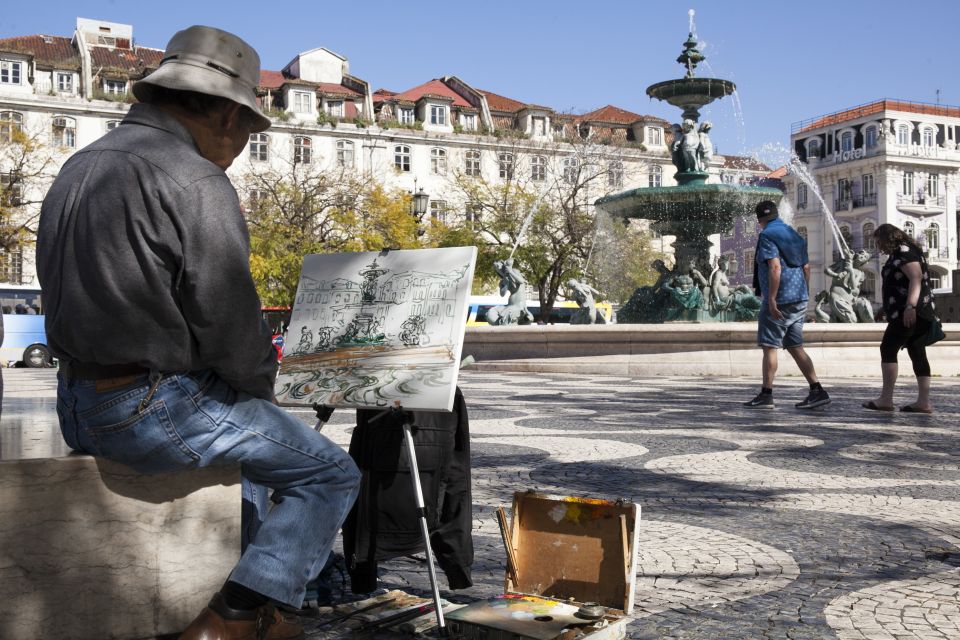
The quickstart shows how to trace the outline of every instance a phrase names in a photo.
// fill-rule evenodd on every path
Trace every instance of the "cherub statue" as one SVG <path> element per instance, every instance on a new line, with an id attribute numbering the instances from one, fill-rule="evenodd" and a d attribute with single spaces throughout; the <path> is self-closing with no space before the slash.
<path id="1" fill-rule="evenodd" d="M 824 269 L 825 274 L 831 276 L 832 280 L 829 291 L 821 291 L 816 298 L 815 314 L 820 322 L 843 322 L 852 323 L 873 321 L 873 309 L 869 301 L 860 296 L 860 288 L 865 279 L 865 274 L 860 268 L 870 260 L 870 254 L 864 250 L 854 253 L 847 253 L 841 259 Z M 823 302 L 828 304 L 829 312 L 825 312 L 820 306 Z"/>
<path id="2" fill-rule="evenodd" d="M 699 154 L 700 144 L 700 138 L 699 134 L 695 129 L 695 124 L 693 120 L 689 119 L 685 119 L 682 124 L 681 129 L 681 134 L 675 140 L 673 144 L 673 153 L 677 155 L 680 162 L 677 166 L 680 172 L 698 172 L 702 171 Z"/>
<path id="3" fill-rule="evenodd" d="M 712 128 L 712 123 L 705 121 L 699 126 L 699 138 L 700 144 L 699 148 L 700 170 L 706 171 L 714 154 L 714 148 L 712 142 L 709 137 L 709 132 Z"/>

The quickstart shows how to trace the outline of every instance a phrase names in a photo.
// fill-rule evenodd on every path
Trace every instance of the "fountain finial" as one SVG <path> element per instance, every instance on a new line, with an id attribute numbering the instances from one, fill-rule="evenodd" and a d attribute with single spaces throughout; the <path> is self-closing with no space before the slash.
<path id="1" fill-rule="evenodd" d="M 687 39 L 684 44 L 684 50 L 677 59 L 677 62 L 683 64 L 687 69 L 685 78 L 694 78 L 694 71 L 698 63 L 705 60 L 705 56 L 697 48 L 698 44 L 698 40 L 693 31 L 690 31 Z"/>

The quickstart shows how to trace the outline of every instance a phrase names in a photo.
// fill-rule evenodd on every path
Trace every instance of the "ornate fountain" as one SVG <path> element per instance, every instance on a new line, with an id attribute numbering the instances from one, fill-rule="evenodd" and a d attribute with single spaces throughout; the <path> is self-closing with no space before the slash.
<path id="1" fill-rule="evenodd" d="M 661 268 L 661 276 L 656 285 L 639 289 L 618 315 L 618 322 L 662 322 L 668 320 L 708 321 L 745 320 L 755 316 L 756 301 L 748 300 L 745 291 L 731 291 L 725 286 L 723 299 L 717 299 L 716 271 L 710 263 L 710 235 L 729 231 L 736 217 L 752 214 L 757 203 L 763 200 L 779 202 L 783 194 L 776 188 L 716 183 L 706 184 L 714 149 L 709 137 L 710 122 L 700 123 L 700 109 L 714 101 L 731 94 L 737 89 L 729 80 L 696 77 L 696 66 L 705 59 L 693 30 L 691 13 L 691 30 L 677 61 L 687 69 L 683 78 L 656 83 L 647 88 L 647 96 L 667 102 L 682 109 L 682 123 L 673 125 L 673 139 L 670 147 L 677 186 L 639 188 L 603 197 L 594 203 L 598 209 L 626 221 L 634 218 L 652 220 L 652 228 L 662 235 L 673 235 L 676 265 L 672 271 Z"/>

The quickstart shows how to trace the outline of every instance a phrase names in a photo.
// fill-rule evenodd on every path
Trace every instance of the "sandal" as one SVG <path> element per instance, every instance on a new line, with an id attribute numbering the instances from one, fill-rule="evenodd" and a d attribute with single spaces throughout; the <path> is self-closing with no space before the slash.
<path id="1" fill-rule="evenodd" d="M 911 405 L 905 405 L 899 408 L 901 412 L 915 413 L 932 414 L 933 412 L 932 410 L 919 408 Z"/>
<path id="2" fill-rule="evenodd" d="M 895 407 L 891 406 L 887 407 L 888 406 L 877 405 L 873 400 L 866 402 L 862 403 L 862 407 L 866 409 L 877 411 L 891 412 L 895 410 Z"/>

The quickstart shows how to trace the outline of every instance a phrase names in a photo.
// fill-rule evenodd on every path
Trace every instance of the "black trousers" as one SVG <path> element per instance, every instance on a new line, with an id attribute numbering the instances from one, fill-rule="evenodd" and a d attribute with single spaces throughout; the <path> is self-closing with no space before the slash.
<path id="1" fill-rule="evenodd" d="M 908 328 L 904 327 L 901 318 L 889 322 L 885 331 L 880 347 L 882 363 L 898 363 L 898 350 L 906 347 L 913 366 L 913 370 L 916 376 L 930 377 L 931 371 L 924 345 L 915 343 L 917 337 L 925 335 L 930 327 L 930 321 L 922 318 L 918 317 L 914 327 Z"/>

